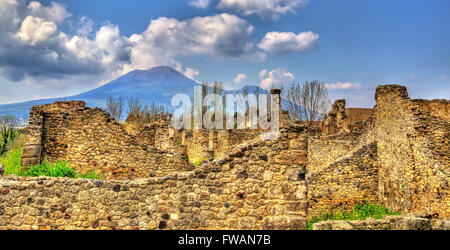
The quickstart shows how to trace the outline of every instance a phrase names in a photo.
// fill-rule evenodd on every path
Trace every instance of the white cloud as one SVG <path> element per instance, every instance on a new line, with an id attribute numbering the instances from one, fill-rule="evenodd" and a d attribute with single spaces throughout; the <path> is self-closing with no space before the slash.
<path id="1" fill-rule="evenodd" d="M 290 32 L 268 32 L 258 45 L 258 47 L 267 52 L 275 54 L 279 54 L 291 52 L 303 52 L 310 51 L 316 49 L 319 45 L 318 38 L 319 40 L 319 35 L 310 31 L 297 34 Z"/>
<path id="2" fill-rule="evenodd" d="M 440 75 L 440 80 L 445 80 L 449 79 L 449 76 L 445 74 L 441 74 L 443 75 Z"/>
<path id="3" fill-rule="evenodd" d="M 65 8 L 61 5 L 57 3 L 53 2 L 50 3 L 50 6 L 44 6 L 39 2 L 35 1 L 31 1 L 28 6 L 28 14 L 32 16 L 42 18 L 56 23 L 60 23 L 66 19 L 67 18 L 71 16 L 71 14 L 67 12 Z"/>
<path id="4" fill-rule="evenodd" d="M 88 89 L 88 85 L 103 84 L 123 74 L 136 69 L 148 69 L 155 66 L 171 66 L 194 80 L 200 74 L 199 70 L 177 62 L 177 56 L 212 56 L 216 58 L 228 58 L 251 61 L 264 61 L 266 56 L 264 52 L 257 49 L 251 37 L 255 28 L 243 19 L 231 14 L 224 14 L 180 20 L 162 17 L 151 21 L 147 29 L 141 33 L 134 34 L 129 37 L 121 35 L 119 27 L 107 22 L 94 31 L 94 22 L 87 17 L 73 17 L 62 5 L 51 3 L 46 5 L 34 1 L 29 3 L 24 0 L 0 0 L 0 61 L 0 76 L 6 78 L 1 85 L 9 85 L 13 82 L 28 86 L 29 92 L 34 91 L 33 95 L 43 90 L 45 95 L 62 95 L 70 90 L 79 92 Z M 72 32 L 62 31 L 68 27 L 73 27 Z M 13 99 L 8 97 L 8 102 Z"/>
<path id="5" fill-rule="evenodd" d="M 245 74 L 241 73 L 240 73 L 233 79 L 233 83 L 238 84 L 244 83 L 244 82 L 248 80 L 248 78 Z"/>
<path id="6" fill-rule="evenodd" d="M 61 5 L 55 3 L 45 6 L 38 2 L 33 1 L 28 4 L 23 0 L 0 0 L 0 22 L 6 21 L 8 25 L 0 24 L 0 69 L 5 77 L 11 80 L 16 81 L 39 76 L 46 76 L 50 79 L 60 79 L 72 75 L 110 74 L 123 67 L 129 60 L 130 51 L 128 38 L 121 36 L 118 27 L 107 23 L 102 26 L 94 35 L 94 40 L 88 37 L 92 30 L 92 21 L 83 18 L 79 21 L 85 24 L 83 30 L 76 35 L 72 36 L 61 31 L 58 26 L 66 19 L 71 16 Z M 48 81 L 41 80 L 36 83 L 48 84 Z M 8 15 L 8 20 L 3 20 L 2 14 Z"/>
<path id="7" fill-rule="evenodd" d="M 24 42 L 28 43 L 33 46 L 39 43 L 45 42 L 51 37 L 57 33 L 57 28 L 56 24 L 50 21 L 47 21 L 41 18 L 32 16 L 27 16 L 23 22 L 22 21 L 21 27 L 18 33 L 17 32 L 17 37 Z"/>
<path id="8" fill-rule="evenodd" d="M 265 89 L 269 89 L 272 87 L 276 87 L 278 88 L 284 85 L 286 85 L 292 83 L 295 79 L 293 74 L 289 72 L 282 68 L 277 68 L 277 69 L 270 71 L 267 69 L 262 70 L 259 74 L 260 82 L 260 87 Z"/>
<path id="9" fill-rule="evenodd" d="M 197 8 L 199 8 L 203 9 L 208 8 L 211 2 L 211 0 L 193 0 L 189 2 L 189 4 Z"/>
<path id="10" fill-rule="evenodd" d="M 94 27 L 94 23 L 92 20 L 85 16 L 84 16 L 80 18 L 78 25 L 79 26 L 77 32 L 78 35 L 84 36 L 88 36 L 94 30 L 93 25 Z"/>
<path id="11" fill-rule="evenodd" d="M 329 89 L 345 90 L 356 89 L 360 89 L 362 85 L 360 83 L 356 82 L 335 82 L 337 83 L 329 84 L 325 84 L 325 86 Z"/>
<path id="12" fill-rule="evenodd" d="M 195 77 L 200 74 L 199 70 L 187 67 L 186 68 L 182 73 L 189 78 L 193 79 L 194 81 L 195 79 Z"/>
<path id="13" fill-rule="evenodd" d="M 172 18 L 161 17 L 152 21 L 143 35 L 145 41 L 155 47 L 163 49 L 172 55 L 210 55 L 235 58 L 245 58 L 255 53 L 251 35 L 254 31 L 254 27 L 246 21 L 234 15 L 224 13 L 213 16 L 197 17 L 182 21 Z"/>
<path id="14" fill-rule="evenodd" d="M 234 11 L 244 16 L 257 15 L 263 18 L 267 18 L 275 20 L 288 13 L 295 13 L 296 10 L 305 7 L 309 2 L 309 0 L 220 0 L 217 8 Z"/>

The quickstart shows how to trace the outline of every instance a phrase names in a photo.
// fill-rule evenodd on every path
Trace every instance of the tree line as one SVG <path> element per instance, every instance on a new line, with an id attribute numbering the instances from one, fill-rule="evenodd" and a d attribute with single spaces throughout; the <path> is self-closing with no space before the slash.
<path id="1" fill-rule="evenodd" d="M 282 91 L 281 97 L 287 100 L 287 108 L 290 116 L 293 120 L 305 122 L 311 125 L 316 121 L 322 121 L 324 117 L 329 111 L 331 104 L 328 95 L 328 90 L 325 83 L 316 81 L 307 81 L 303 84 L 299 82 L 291 85 L 287 90 L 283 85 L 276 86 L 272 85 L 271 89 L 276 88 Z M 132 122 L 142 126 L 144 124 L 152 121 L 158 115 L 164 114 L 167 115 L 169 114 L 168 110 L 162 105 L 158 105 L 153 102 L 150 106 L 144 105 L 139 97 L 129 97 L 125 98 L 121 96 L 115 98 L 110 96 L 107 101 L 107 111 L 118 121 L 122 121 L 125 109 L 128 113 L 127 122 Z M 204 82 L 201 83 L 203 98 L 209 94 L 217 94 L 221 96 L 224 92 L 223 84 L 219 81 L 215 81 L 211 84 Z M 243 89 L 243 96 L 250 94 L 248 88 Z M 257 87 L 253 93 L 258 97 L 260 91 Z M 207 111 L 207 107 L 203 107 L 203 113 Z"/>

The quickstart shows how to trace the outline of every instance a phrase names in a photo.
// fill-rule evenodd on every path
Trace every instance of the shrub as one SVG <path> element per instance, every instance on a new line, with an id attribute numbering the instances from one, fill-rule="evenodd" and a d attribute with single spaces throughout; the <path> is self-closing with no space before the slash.
<path id="1" fill-rule="evenodd" d="M 7 147 L 19 134 L 19 132 L 13 128 L 7 128 L 9 129 L 1 130 L 0 133 L 0 155 L 1 155 L 7 151 Z"/>
<path id="2" fill-rule="evenodd" d="M 23 173 L 24 176 L 31 177 L 47 176 L 48 177 L 62 177 L 75 178 L 76 174 L 74 170 L 68 167 L 68 166 L 67 162 L 62 161 L 58 161 L 54 163 L 51 163 L 45 160 L 42 164 L 31 167 L 30 170 L 27 171 Z"/>
<path id="3" fill-rule="evenodd" d="M 386 207 L 376 204 L 371 204 L 366 201 L 363 201 L 355 206 L 352 211 L 348 212 L 327 212 L 322 214 L 318 216 L 315 216 L 308 221 L 308 230 L 312 230 L 312 225 L 316 223 L 321 221 L 334 220 L 364 220 L 368 218 L 381 219 L 386 215 L 399 215 L 400 213 L 389 211 Z"/>

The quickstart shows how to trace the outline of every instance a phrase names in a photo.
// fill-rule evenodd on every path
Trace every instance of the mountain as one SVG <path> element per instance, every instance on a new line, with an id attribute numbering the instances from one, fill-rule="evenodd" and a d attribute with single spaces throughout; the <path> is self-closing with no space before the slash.
<path id="1" fill-rule="evenodd" d="M 136 70 L 128 73 L 98 88 L 77 95 L 60 98 L 56 98 L 37 100 L 19 103 L 0 105 L 0 115 L 7 114 L 15 115 L 16 117 L 21 118 L 29 114 L 29 109 L 33 106 L 64 100 L 78 100 L 85 101 L 86 105 L 90 107 L 95 107 L 106 108 L 106 102 L 109 97 L 115 97 L 122 96 L 126 98 L 131 96 L 139 98 L 144 105 L 150 105 L 154 102 L 156 104 L 165 106 L 168 110 L 172 111 L 175 109 L 171 105 L 172 97 L 177 94 L 182 93 L 189 95 L 192 99 L 194 90 L 194 86 L 200 86 L 197 82 L 185 76 L 181 73 L 169 67 L 161 66 L 146 70 Z M 267 94 L 269 92 L 256 86 L 246 86 L 238 90 L 224 90 L 223 94 L 252 93 L 258 91 L 263 94 Z M 283 100 L 282 105 L 286 106 L 286 100 Z"/>

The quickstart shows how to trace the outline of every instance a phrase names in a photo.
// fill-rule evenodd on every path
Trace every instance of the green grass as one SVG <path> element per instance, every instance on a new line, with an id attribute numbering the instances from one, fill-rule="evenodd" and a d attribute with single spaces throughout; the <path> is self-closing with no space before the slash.
<path id="1" fill-rule="evenodd" d="M 355 206 L 352 211 L 348 212 L 327 212 L 322 214 L 318 216 L 315 216 L 308 221 L 308 230 L 312 230 L 312 225 L 316 223 L 321 221 L 334 220 L 364 220 L 368 218 L 381 219 L 386 215 L 399 215 L 400 213 L 389 211 L 386 207 L 376 204 L 371 204 L 366 201 L 363 201 Z"/>
<path id="2" fill-rule="evenodd" d="M 103 178 L 94 171 L 89 171 L 85 173 L 77 173 L 74 169 L 70 168 L 68 163 L 64 161 L 57 161 L 53 163 L 44 160 L 42 164 L 33 166 L 28 170 L 24 172 L 21 168 L 21 160 L 22 148 L 18 147 L 10 150 L 0 158 L 0 162 L 4 167 L 5 175 L 17 175 L 23 177 L 40 177 L 38 176 L 55 177 L 80 178 L 87 179 L 101 179 Z"/>
<path id="3" fill-rule="evenodd" d="M 208 159 L 201 158 L 196 160 L 193 162 L 194 165 L 198 167 L 199 166 L 203 164 L 201 163 L 208 161 Z"/>
<path id="4" fill-rule="evenodd" d="M 27 171 L 22 172 L 20 176 L 33 177 L 45 176 L 50 177 L 61 177 L 74 178 L 76 177 L 76 173 L 73 169 L 69 168 L 67 162 L 62 161 L 58 161 L 54 163 L 51 163 L 47 161 L 45 161 L 39 165 L 34 166 L 32 167 Z"/>
<path id="5" fill-rule="evenodd" d="M 90 179 L 99 180 L 103 178 L 94 171 L 89 171 L 83 174 L 77 174 L 77 177 L 75 178 Z"/>
<path id="6" fill-rule="evenodd" d="M 5 174 L 6 175 L 20 175 L 21 173 L 21 158 L 22 150 L 23 149 L 19 148 L 17 149 L 13 149 L 9 151 L 2 157 L 0 157 L 0 163 L 4 166 Z"/>

